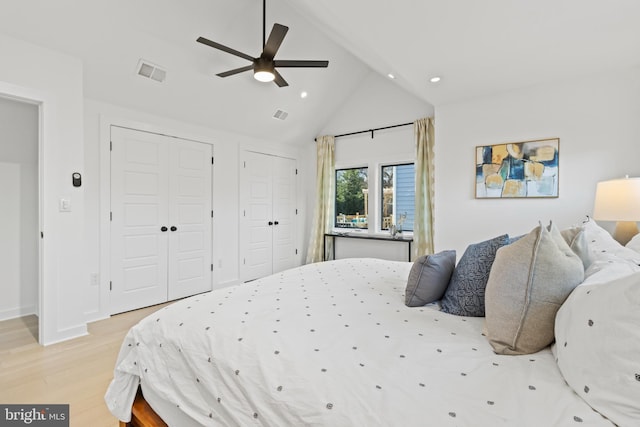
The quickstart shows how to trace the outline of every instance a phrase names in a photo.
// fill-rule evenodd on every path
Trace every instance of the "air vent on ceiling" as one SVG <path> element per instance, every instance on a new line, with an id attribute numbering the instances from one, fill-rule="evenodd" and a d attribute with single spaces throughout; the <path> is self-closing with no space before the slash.
<path id="1" fill-rule="evenodd" d="M 144 77 L 149 78 L 158 82 L 163 82 L 166 78 L 166 70 L 146 60 L 140 59 L 137 69 L 137 74 Z"/>
<path id="2" fill-rule="evenodd" d="M 273 118 L 281 120 L 285 120 L 287 118 L 288 114 L 288 112 L 278 109 L 273 116 Z"/>

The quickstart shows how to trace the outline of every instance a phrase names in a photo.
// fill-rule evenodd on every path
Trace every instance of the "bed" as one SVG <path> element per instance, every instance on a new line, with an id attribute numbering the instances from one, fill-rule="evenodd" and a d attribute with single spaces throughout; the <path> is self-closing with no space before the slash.
<path id="1" fill-rule="evenodd" d="M 565 381 L 559 367 L 557 349 L 552 345 L 530 355 L 497 355 L 485 336 L 485 318 L 444 314 L 437 303 L 414 308 L 405 306 L 405 292 L 412 263 L 367 259 L 346 259 L 303 266 L 235 287 L 222 289 L 176 302 L 147 317 L 129 331 L 123 343 L 105 400 L 111 412 L 125 425 L 140 425 L 136 415 L 132 424 L 132 405 L 148 405 L 168 426 L 501 426 L 614 426 L 613 422 L 597 411 Z M 634 272 L 633 268 L 623 268 L 625 276 Z"/>

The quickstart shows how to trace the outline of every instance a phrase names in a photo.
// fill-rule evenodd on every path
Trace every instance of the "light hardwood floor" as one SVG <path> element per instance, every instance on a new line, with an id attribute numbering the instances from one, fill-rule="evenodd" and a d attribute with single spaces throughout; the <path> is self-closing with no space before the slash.
<path id="1" fill-rule="evenodd" d="M 110 414 L 103 400 L 104 393 L 113 376 L 113 371 L 121 343 L 128 329 L 141 319 L 164 306 L 160 305 L 117 315 L 89 324 L 87 336 L 44 347 L 40 346 L 37 341 L 37 317 L 31 316 L 0 322 L 0 404 L 70 404 L 70 427 L 118 427 L 118 420 Z"/>

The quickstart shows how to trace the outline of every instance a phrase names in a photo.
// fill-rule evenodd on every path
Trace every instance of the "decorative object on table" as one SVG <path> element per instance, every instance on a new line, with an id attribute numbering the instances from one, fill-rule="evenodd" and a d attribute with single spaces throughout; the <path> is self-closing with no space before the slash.
<path id="1" fill-rule="evenodd" d="M 559 138 L 554 138 L 521 142 L 482 146 L 476 146 L 476 171 L 475 198 L 535 198 L 558 197 L 559 157 Z"/>
<path id="2" fill-rule="evenodd" d="M 397 229 L 396 225 L 392 224 L 389 227 L 389 233 L 392 238 L 395 238 L 397 234 Z"/>
<path id="3" fill-rule="evenodd" d="M 636 221 L 640 221 L 640 178 L 629 178 L 627 174 L 626 178 L 599 182 L 597 185 L 595 199 L 593 215 L 594 219 L 604 221 L 617 221 L 613 237 L 622 245 L 626 245 L 639 231 Z"/>
<path id="4" fill-rule="evenodd" d="M 405 222 L 407 218 L 407 212 L 405 212 L 398 216 L 398 218 L 396 228 L 397 234 L 401 234 L 403 230 L 403 225 Z"/>

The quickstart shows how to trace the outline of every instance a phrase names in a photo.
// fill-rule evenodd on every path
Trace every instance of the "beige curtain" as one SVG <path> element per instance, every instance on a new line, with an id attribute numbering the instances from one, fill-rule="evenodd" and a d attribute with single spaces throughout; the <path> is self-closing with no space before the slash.
<path id="1" fill-rule="evenodd" d="M 324 260 L 324 234 L 330 230 L 332 226 L 334 210 L 335 172 L 335 138 L 332 136 L 322 136 L 317 138 L 317 162 L 316 185 L 316 200 L 313 220 L 306 262 L 307 263 L 319 262 Z M 329 244 L 331 240 L 327 238 L 327 244 L 326 251 L 330 250 Z"/>
<path id="2" fill-rule="evenodd" d="M 413 251 L 413 260 L 422 255 L 433 253 L 434 249 L 433 236 L 434 214 L 434 127 L 433 118 L 423 118 L 414 122 L 414 131 L 416 144 L 415 187 L 416 185 L 415 204 L 414 236 Z"/>

